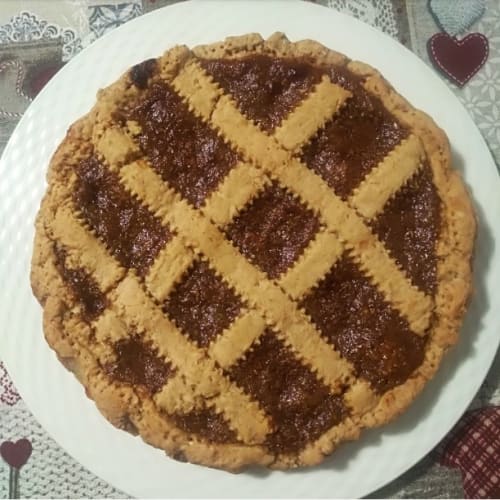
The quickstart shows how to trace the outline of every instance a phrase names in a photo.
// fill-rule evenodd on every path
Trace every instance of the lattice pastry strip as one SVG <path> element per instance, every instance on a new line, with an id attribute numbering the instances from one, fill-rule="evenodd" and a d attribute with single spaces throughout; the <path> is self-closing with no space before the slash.
<path id="1" fill-rule="evenodd" d="M 348 201 L 349 205 L 365 218 L 372 219 L 382 210 L 386 203 L 415 173 L 421 165 L 421 161 L 423 154 L 423 148 L 420 140 L 416 135 L 411 135 L 399 145 L 375 168 L 371 171 L 354 191 Z"/>
<path id="2" fill-rule="evenodd" d="M 44 320 L 47 338 L 58 343 L 58 353 L 64 364 L 70 363 L 75 351 L 79 351 L 81 356 L 86 362 L 95 357 L 102 365 L 113 359 L 113 350 L 107 343 L 100 345 L 98 350 L 90 353 L 89 341 L 94 333 L 97 337 L 96 327 L 100 318 L 91 325 L 83 319 L 83 311 L 80 302 L 76 296 L 69 292 L 60 272 L 56 267 L 54 259 L 50 258 L 46 264 L 46 271 L 52 282 L 61 292 L 59 299 L 61 301 L 56 307 L 63 307 L 67 312 L 60 318 L 58 327 L 62 328 L 62 332 L 55 332 L 56 325 L 49 316 L 51 306 L 44 308 Z M 66 255 L 64 262 L 60 262 L 66 270 L 81 270 L 81 266 L 69 264 L 72 259 Z M 75 375 L 81 380 L 84 374 L 81 365 Z M 55 333 L 63 334 L 61 338 L 51 339 Z M 50 326 L 45 322 L 50 320 Z"/>
<path id="3" fill-rule="evenodd" d="M 154 399 L 159 408 L 165 411 L 170 415 L 187 414 L 193 411 L 209 408 L 213 408 L 216 414 L 220 414 L 224 415 L 220 408 L 225 404 L 215 398 L 210 396 L 210 392 L 206 395 L 202 392 L 197 391 L 193 385 L 194 381 L 189 379 L 182 373 L 176 373 L 169 378 L 159 393 L 155 395 Z M 236 415 L 235 419 L 242 418 Z M 243 439 L 240 435 L 239 439 L 243 441 Z"/>
<path id="4" fill-rule="evenodd" d="M 337 234 L 324 231 L 320 231 L 303 253 L 293 267 L 279 279 L 279 285 L 289 294 L 292 299 L 297 300 L 301 297 L 317 283 L 330 269 L 341 256 L 343 251 L 343 247 Z"/>
<path id="5" fill-rule="evenodd" d="M 94 330 L 97 340 L 103 343 L 109 341 L 113 343 L 117 342 L 128 337 L 129 333 L 127 326 L 123 319 L 112 310 L 108 308 L 94 321 Z"/>
<path id="6" fill-rule="evenodd" d="M 188 101 L 189 109 L 202 117 L 207 121 L 209 121 L 216 104 L 223 94 L 221 90 L 214 84 L 207 86 L 204 79 L 199 79 L 200 68 L 195 61 L 189 61 L 182 67 L 181 71 L 177 74 L 173 80 L 167 78 L 165 81 L 173 86 L 180 95 L 192 97 Z M 205 75 L 203 76 L 212 83 L 209 76 Z"/>
<path id="7" fill-rule="evenodd" d="M 145 278 L 146 285 L 149 291 L 158 302 L 163 302 L 168 296 L 175 285 L 190 266 L 195 258 L 195 254 L 190 248 L 186 248 L 181 237 L 176 235 L 159 253 Z"/>
<path id="8" fill-rule="evenodd" d="M 70 255 L 74 255 L 79 260 L 78 265 L 86 269 L 93 275 L 103 291 L 108 290 L 122 279 L 125 274 L 125 270 L 113 259 L 95 236 L 89 231 L 83 227 L 72 210 L 63 205 L 55 214 L 54 218 L 48 226 L 48 229 L 55 239 L 61 242 L 62 245 L 67 248 Z M 81 252 L 79 248 L 86 248 L 87 252 Z"/>
<path id="9" fill-rule="evenodd" d="M 271 184 L 267 176 L 263 176 L 260 170 L 245 162 L 239 162 L 228 174 L 217 190 L 213 192 L 201 209 L 201 211 L 217 225 L 222 226 L 228 224 L 239 211 L 266 186 Z"/>
<path id="10" fill-rule="evenodd" d="M 172 415 L 180 413 L 187 413 L 198 408 L 202 396 L 194 393 L 193 389 L 188 382 L 184 374 L 177 372 L 173 376 L 169 377 L 159 393 L 155 395 L 155 403 L 163 410 Z"/>
<path id="11" fill-rule="evenodd" d="M 387 301 L 392 303 L 408 321 L 413 331 L 420 335 L 424 335 L 429 325 L 432 302 L 430 298 L 415 288 L 390 256 L 384 247 L 353 209 L 336 196 L 325 182 L 278 144 L 276 139 L 264 133 L 242 115 L 229 96 L 224 95 L 216 101 L 209 120 L 237 150 L 291 190 L 299 195 L 304 202 L 321 216 L 330 231 L 339 234 L 341 241 L 354 255 L 364 272 L 368 275 L 384 294 Z M 196 75 L 200 95 L 207 93 L 214 96 L 218 90 L 200 67 Z M 199 95 L 189 95 L 179 87 L 178 91 L 192 105 L 200 99 Z M 190 64 L 190 71 L 193 78 L 193 64 Z M 177 78 L 184 78 L 182 69 Z"/>
<path id="12" fill-rule="evenodd" d="M 293 111 L 274 132 L 274 137 L 281 146 L 287 150 L 295 152 L 301 149 L 305 142 L 311 138 L 338 110 L 342 105 L 352 94 L 348 91 L 337 85 L 331 83 L 330 79 L 325 74 L 320 82 L 313 90 Z"/>
<path id="13" fill-rule="evenodd" d="M 344 399 L 350 409 L 351 408 L 353 417 L 367 412 L 373 408 L 378 403 L 380 399 L 378 395 L 376 395 L 368 382 L 364 380 L 358 380 L 350 386 L 344 395 Z"/>
<path id="14" fill-rule="evenodd" d="M 263 333 L 266 327 L 266 323 L 261 314 L 254 310 L 251 310 L 239 316 L 230 327 L 220 334 L 218 338 L 211 344 L 208 351 L 211 358 L 215 360 L 222 368 L 227 368 L 234 364 L 250 347 L 255 340 Z"/>
<path id="15" fill-rule="evenodd" d="M 67 248 L 59 242 L 53 256 L 47 258 L 44 269 L 47 275 L 60 291 L 60 297 L 65 313 L 58 319 L 64 333 L 63 338 L 64 345 L 59 354 L 62 358 L 71 357 L 71 352 L 77 344 L 79 348 L 87 348 L 92 336 L 92 328 L 88 321 L 83 319 L 87 312 L 85 307 L 71 288 L 69 289 L 65 284 L 62 276 L 67 275 L 78 276 L 81 280 L 83 269 L 79 261 L 74 253 L 70 254 Z M 44 325 L 51 321 L 50 314 L 51 306 L 44 308 Z M 99 354 L 104 358 L 109 354 L 104 347 Z M 49 299 L 53 306 L 60 308 L 61 304 L 57 304 L 51 296 Z M 51 327 L 46 334 L 50 337 L 52 333 Z M 94 290 L 94 292 L 101 294 L 102 290 Z"/>
<path id="16" fill-rule="evenodd" d="M 93 138 L 93 142 L 96 146 L 96 150 L 102 154 L 107 158 L 110 165 L 120 165 L 130 160 L 131 156 L 139 154 L 139 149 L 130 135 L 122 130 L 120 127 L 106 128 L 99 136 Z"/>

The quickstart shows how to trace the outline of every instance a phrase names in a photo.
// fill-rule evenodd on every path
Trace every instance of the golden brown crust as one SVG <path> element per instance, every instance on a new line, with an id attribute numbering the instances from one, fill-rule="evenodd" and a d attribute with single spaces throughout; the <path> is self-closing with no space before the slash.
<path id="1" fill-rule="evenodd" d="M 309 39 L 292 44 L 279 32 L 266 40 L 255 34 L 228 38 L 224 42 L 192 49 L 177 47 L 164 54 L 150 79 L 169 81 L 197 116 L 214 126 L 240 153 L 244 161 L 229 174 L 200 210 L 195 210 L 164 183 L 139 154 L 133 138 L 140 130 L 138 123 L 128 122 L 120 129 L 113 121 L 113 111 L 139 96 L 141 91 L 131 84 L 129 73 L 100 93 L 95 108 L 73 125 L 52 159 L 47 176 L 49 186 L 37 218 L 31 277 L 33 291 L 44 308 L 44 330 L 47 341 L 68 369 L 74 372 L 102 413 L 116 426 L 140 434 L 145 441 L 164 450 L 174 458 L 231 470 L 254 464 L 283 468 L 317 464 L 341 442 L 358 437 L 361 429 L 382 425 L 404 411 L 436 371 L 447 348 L 455 343 L 471 288 L 471 261 L 476 222 L 468 193 L 458 173 L 450 169 L 449 140 L 427 115 L 414 109 L 371 66 L 353 61 Z M 305 57 L 319 64 L 343 65 L 363 78 L 366 89 L 379 97 L 387 109 L 411 130 L 411 136 L 366 177 L 346 203 L 336 197 L 320 178 L 307 169 L 293 156 L 351 94 L 326 79 L 292 112 L 271 137 L 262 133 L 197 65 L 192 56 L 237 58 L 254 52 L 289 57 Z M 346 248 L 351 250 L 362 269 L 407 320 L 417 335 L 430 331 L 424 361 L 404 383 L 378 396 L 366 381 L 354 379 L 352 366 L 327 344 L 295 301 L 315 286 Z M 304 364 L 335 392 L 347 383 L 351 384 L 343 397 L 352 414 L 296 454 L 271 455 L 264 443 L 270 425 L 259 405 L 222 375 L 221 369 L 241 358 L 267 325 L 274 330 Z M 160 252 L 142 284 L 133 271 L 124 269 L 84 224 L 72 208 L 71 193 L 75 180 L 74 167 L 95 148 L 100 159 L 119 175 L 120 181 L 141 203 L 177 232 L 172 241 Z M 442 204 L 442 225 L 437 247 L 439 284 L 434 302 L 414 287 L 366 224 L 419 168 L 422 155 L 427 156 Z M 226 239 L 220 229 L 273 180 L 278 181 L 321 217 L 323 227 L 292 268 L 275 283 L 246 261 Z M 248 304 L 248 309 L 204 350 L 190 343 L 157 308 L 201 253 L 212 270 Z M 158 352 L 172 363 L 177 372 L 155 396 L 110 379 L 101 368 L 114 357 L 108 341 L 123 338 L 130 327 L 146 333 Z M 90 325 L 82 320 L 81 306 L 64 283 L 57 269 L 56 245 L 65 248 L 64 266 L 88 270 L 112 305 Z M 222 415 L 238 438 L 237 444 L 215 444 L 179 429 L 169 415 L 207 406 Z M 388 177 L 395 161 L 403 165 L 397 177 Z M 176 340 L 167 345 L 163 331 Z"/>

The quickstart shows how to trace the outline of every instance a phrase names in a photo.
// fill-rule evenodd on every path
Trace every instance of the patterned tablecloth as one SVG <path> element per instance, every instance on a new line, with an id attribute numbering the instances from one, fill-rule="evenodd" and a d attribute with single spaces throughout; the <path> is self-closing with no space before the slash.
<path id="1" fill-rule="evenodd" d="M 401 42 L 434 67 L 470 112 L 486 140 L 498 165 L 500 165 L 500 0 L 315 0 L 325 6 L 348 13 L 378 28 Z M 175 2 L 171 0 L 0 0 L 0 152 L 4 147 L 17 122 L 33 98 L 53 75 L 85 46 L 114 28 L 144 13 Z M 378 497 L 454 498 L 500 498 L 500 356 L 497 356 L 492 369 L 466 414 L 440 445 L 407 473 L 371 496 Z M 11 495 L 25 497 L 122 497 L 126 496 L 85 469 L 63 451 L 41 428 L 19 396 L 2 363 L 0 363 L 0 498 L 7 498 Z"/>

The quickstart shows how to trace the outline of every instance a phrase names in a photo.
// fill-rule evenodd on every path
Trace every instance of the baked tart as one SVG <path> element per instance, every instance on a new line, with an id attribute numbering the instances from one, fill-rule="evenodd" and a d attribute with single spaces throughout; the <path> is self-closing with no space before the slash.
<path id="1" fill-rule="evenodd" d="M 437 370 L 445 351 L 456 342 L 471 287 L 471 259 L 476 222 L 468 193 L 458 173 L 451 168 L 448 139 L 427 114 L 413 108 L 376 70 L 307 39 L 293 44 L 280 32 L 266 40 L 255 33 L 191 49 L 181 45 L 131 68 L 115 83 L 99 92 L 94 108 L 72 126 L 50 162 L 47 192 L 37 217 L 31 279 L 33 290 L 44 309 L 44 330 L 47 341 L 63 364 L 73 372 L 107 419 L 177 459 L 235 471 L 251 463 L 281 469 L 318 464 L 343 441 L 357 439 L 362 429 L 384 424 L 406 409 Z"/>

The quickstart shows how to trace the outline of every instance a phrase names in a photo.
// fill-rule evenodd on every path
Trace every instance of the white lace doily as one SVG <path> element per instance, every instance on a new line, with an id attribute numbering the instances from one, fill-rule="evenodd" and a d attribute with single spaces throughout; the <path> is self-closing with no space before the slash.
<path id="1" fill-rule="evenodd" d="M 328 0 L 328 6 L 343 13 L 351 15 L 370 25 L 379 29 L 392 37 L 397 38 L 398 34 L 396 19 L 391 0 Z"/>
<path id="2" fill-rule="evenodd" d="M 28 42 L 42 40 L 48 40 L 61 39 L 63 45 L 62 52 L 62 60 L 66 61 L 72 58 L 75 54 L 81 50 L 81 41 L 74 29 L 64 28 L 40 18 L 36 14 L 26 11 L 22 11 L 11 19 L 7 24 L 0 26 L 0 44 L 9 43 Z"/>

